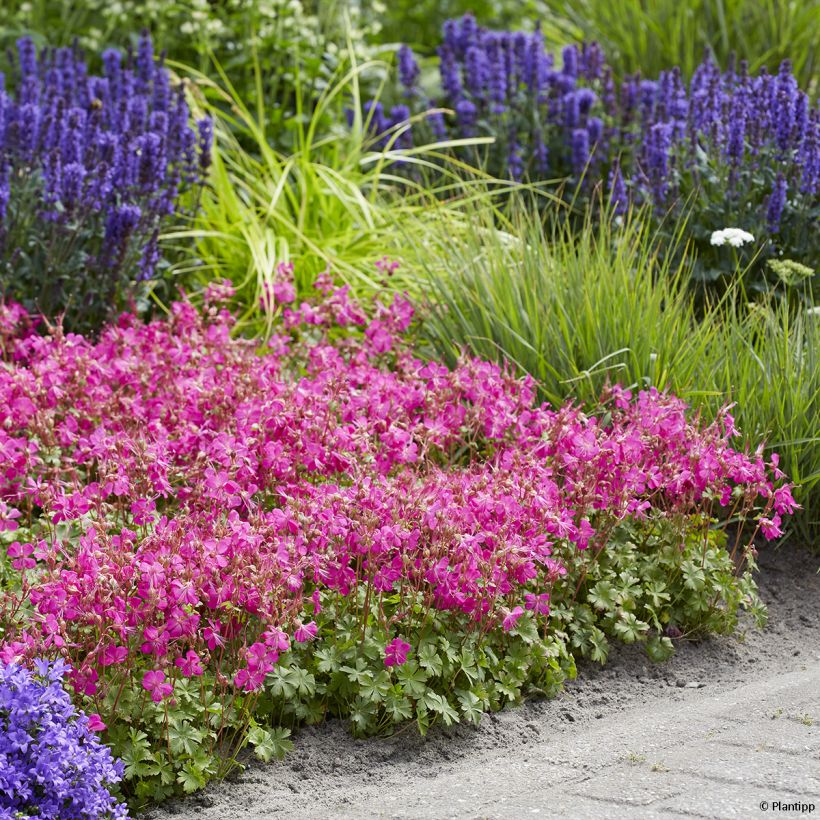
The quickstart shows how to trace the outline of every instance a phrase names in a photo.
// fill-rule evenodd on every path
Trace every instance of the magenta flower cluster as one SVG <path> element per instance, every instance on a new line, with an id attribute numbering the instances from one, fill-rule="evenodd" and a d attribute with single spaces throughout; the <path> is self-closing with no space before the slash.
<path id="1" fill-rule="evenodd" d="M 56 820 L 98 820 L 127 817 L 126 807 L 114 799 L 107 788 L 122 779 L 122 764 L 113 760 L 110 752 L 93 733 L 101 727 L 98 716 L 87 717 L 76 712 L 62 683 L 66 668 L 62 660 L 51 663 L 37 659 L 33 672 L 17 665 L 0 663 L 0 820 L 13 820 L 19 817 L 38 817 Z"/>
<path id="2" fill-rule="evenodd" d="M 349 597 L 365 586 L 376 596 L 396 595 L 401 602 L 383 661 L 388 666 L 405 663 L 413 637 L 410 611 L 418 604 L 485 629 L 511 630 L 526 611 L 548 626 L 550 594 L 567 572 L 567 556 L 606 548 L 608 532 L 619 522 L 663 512 L 675 515 L 726 513 L 755 519 L 766 537 L 778 536 L 782 516 L 796 507 L 775 461 L 733 449 L 734 425 L 727 409 L 711 424 L 689 416 L 684 402 L 653 389 L 634 395 L 616 386 L 609 392 L 607 417 L 597 418 L 570 404 L 557 409 L 536 403 L 534 384 L 484 360 L 465 359 L 454 369 L 417 358 L 403 338 L 414 316 L 408 300 L 376 305 L 370 316 L 324 276 L 317 285 L 322 298 L 295 306 L 289 269 L 279 269 L 280 329 L 260 356 L 255 343 L 232 336 L 233 318 L 218 302 L 229 289 L 212 287 L 203 313 L 188 303 L 175 303 L 168 320 L 145 324 L 126 314 L 95 341 L 58 331 L 44 337 L 31 332 L 24 312 L 14 306 L 0 311 L 0 343 L 7 365 L 0 370 L 0 515 L 6 529 L 24 528 L 9 553 L 22 576 L 22 592 L 7 597 L 0 619 L 10 624 L 0 655 L 6 662 L 58 653 L 71 660 L 73 685 L 89 697 L 101 696 L 115 680 L 132 675 L 154 702 L 172 697 L 176 680 L 210 674 L 224 686 L 255 692 L 291 643 L 316 640 L 320 593 Z"/>

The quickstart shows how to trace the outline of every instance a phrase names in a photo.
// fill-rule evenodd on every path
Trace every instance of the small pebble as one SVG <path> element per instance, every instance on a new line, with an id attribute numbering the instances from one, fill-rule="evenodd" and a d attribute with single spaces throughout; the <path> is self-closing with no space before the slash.
<path id="1" fill-rule="evenodd" d="M 686 688 L 694 689 L 701 688 L 705 687 L 705 683 L 697 681 L 692 681 L 686 684 Z"/>
<path id="2" fill-rule="evenodd" d="M 676 686 L 679 688 L 685 688 L 687 684 L 686 685 L 686 681 L 679 679 L 676 682 Z"/>

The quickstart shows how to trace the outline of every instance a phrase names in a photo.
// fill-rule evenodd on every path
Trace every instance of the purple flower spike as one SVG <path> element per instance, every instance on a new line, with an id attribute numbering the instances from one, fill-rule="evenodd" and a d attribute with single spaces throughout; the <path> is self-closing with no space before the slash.
<path id="1" fill-rule="evenodd" d="M 767 220 L 770 233 L 775 234 L 779 232 L 782 215 L 786 204 L 787 196 L 787 182 L 782 174 L 777 177 L 773 191 L 770 196 L 767 211 Z"/>
<path id="2" fill-rule="evenodd" d="M 420 74 L 420 70 L 410 47 L 406 45 L 402 45 L 399 50 L 398 55 L 398 69 L 400 81 L 407 92 L 413 92 Z"/>

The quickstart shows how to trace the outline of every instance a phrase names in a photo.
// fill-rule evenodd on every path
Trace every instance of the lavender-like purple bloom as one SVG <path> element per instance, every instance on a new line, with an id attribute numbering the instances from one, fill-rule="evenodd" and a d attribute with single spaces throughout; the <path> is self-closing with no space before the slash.
<path id="1" fill-rule="evenodd" d="M 148 33 L 145 29 L 139 38 L 136 65 L 136 80 L 137 84 L 136 89 L 138 94 L 146 94 L 152 82 L 154 70 L 153 47 L 152 41 Z"/>
<path id="2" fill-rule="evenodd" d="M 24 37 L 18 44 L 18 70 L 12 92 L 0 91 L 0 168 L 7 169 L 8 202 L 0 229 L 0 291 L 23 302 L 31 310 L 54 315 L 69 305 L 65 327 L 88 330 L 102 322 L 139 277 L 139 259 L 145 259 L 141 274 L 155 269 L 156 246 L 150 238 L 161 230 L 162 221 L 172 213 L 184 188 L 201 184 L 208 170 L 212 132 L 210 121 L 193 127 L 183 89 L 171 90 L 168 71 L 154 59 L 150 37 L 142 36 L 135 58 L 124 65 L 119 53 L 108 50 L 102 56 L 104 76 L 90 76 L 82 55 L 74 49 L 43 49 L 38 58 L 32 42 Z M 42 250 L 21 260 L 16 248 L 31 247 Z M 28 274 L 17 273 L 21 264 L 32 266 Z M 52 277 L 48 287 L 41 285 L 42 277 Z"/>
<path id="3" fill-rule="evenodd" d="M 459 69 L 453 51 L 445 45 L 439 48 L 440 67 L 442 84 L 447 94 L 453 101 L 457 100 L 461 97 L 462 87 Z"/>
<path id="4" fill-rule="evenodd" d="M 781 220 L 787 199 L 787 184 L 784 176 L 781 174 L 778 176 L 768 202 L 767 213 L 767 221 L 769 232 L 774 235 L 779 232 Z"/>
<path id="5" fill-rule="evenodd" d="M 776 82 L 776 94 L 774 102 L 774 112 L 776 132 L 776 143 L 781 152 L 786 152 L 791 146 L 791 139 L 795 113 L 796 99 L 799 92 L 796 81 L 791 72 L 791 63 L 785 59 L 780 66 Z"/>
<path id="6" fill-rule="evenodd" d="M 402 45 L 398 52 L 398 71 L 400 81 L 408 93 L 414 91 L 420 74 L 420 70 L 410 47 L 406 45 Z"/>
<path id="7" fill-rule="evenodd" d="M 468 92 L 475 99 L 483 99 L 489 80 L 490 75 L 486 52 L 478 46 L 473 45 L 466 50 L 464 70 L 465 84 Z"/>
<path id="8" fill-rule="evenodd" d="M 591 82 L 600 79 L 604 70 L 606 62 L 602 48 L 596 41 L 583 43 L 580 60 L 579 73 L 586 80 Z"/>
<path id="9" fill-rule="evenodd" d="M 20 103 L 35 103 L 39 102 L 40 85 L 36 49 L 32 40 L 26 36 L 17 41 L 19 75 Z"/>
<path id="10" fill-rule="evenodd" d="M 642 122 L 646 123 L 650 122 L 654 113 L 658 95 L 659 83 L 652 80 L 642 80 L 639 85 L 640 93 L 639 100 Z"/>
<path id="11" fill-rule="evenodd" d="M 749 224 L 762 233 L 766 224 L 773 230 L 794 213 L 809 215 L 815 208 L 820 175 L 818 110 L 798 88 L 787 62 L 774 77 L 762 70 L 752 78 L 744 61 L 723 71 L 709 58 L 704 59 L 687 84 L 676 66 L 656 78 L 628 77 L 617 88 L 599 45 L 568 46 L 562 50 L 562 68 L 555 71 L 538 26 L 533 33 L 492 31 L 477 27 L 472 16 L 447 23 L 440 53 L 441 95 L 432 101 L 418 98 L 416 113 L 432 106 L 455 110 L 455 117 L 446 121 L 440 116 L 426 118 L 436 137 L 473 137 L 480 129 L 497 140 L 479 153 L 467 146 L 463 150 L 470 160 L 480 159 L 498 177 L 563 178 L 576 183 L 581 175 L 587 176 L 586 196 L 604 178 L 615 213 L 622 213 L 628 202 L 647 202 L 665 212 L 682 207 L 693 192 L 743 208 Z M 771 196 L 761 195 L 759 178 L 778 179 Z M 408 71 L 399 71 L 404 85 Z"/>
<path id="12" fill-rule="evenodd" d="M 570 45 L 563 48 L 562 53 L 562 60 L 563 64 L 562 71 L 563 74 L 574 79 L 578 76 L 579 51 L 576 45 Z"/>
<path id="13" fill-rule="evenodd" d="M 668 176 L 669 168 L 670 151 L 672 144 L 672 126 L 667 123 L 657 123 L 651 127 L 644 149 L 645 166 L 643 170 L 650 181 L 654 201 L 656 205 L 664 205 L 667 198 L 669 180 Z"/>
<path id="14" fill-rule="evenodd" d="M 621 215 L 626 212 L 628 205 L 628 195 L 625 182 L 621 173 L 620 162 L 616 161 L 613 165 L 610 172 L 608 181 L 609 195 L 609 202 L 613 208 L 616 215 Z"/>
<path id="15" fill-rule="evenodd" d="M 135 205 L 125 204 L 110 213 L 106 221 L 106 246 L 115 254 L 124 252 L 130 236 L 138 226 L 142 213 L 139 207 Z"/>
<path id="16" fill-rule="evenodd" d="M 30 80 L 38 80 L 38 69 L 36 49 L 32 40 L 28 36 L 17 40 L 18 58 L 18 64 L 20 75 L 20 82 L 23 84 Z"/>
<path id="17" fill-rule="evenodd" d="M 597 98 L 595 93 L 591 89 L 583 88 L 574 93 L 576 98 L 577 98 L 578 110 L 583 121 L 589 114 L 591 109 Z"/>
<path id="18" fill-rule="evenodd" d="M 32 163 L 38 147 L 42 118 L 42 108 L 34 103 L 27 103 L 19 107 L 19 118 L 17 122 L 18 134 L 18 146 L 23 160 L 27 163 Z"/>
<path id="19" fill-rule="evenodd" d="M 373 102 L 369 101 L 364 104 L 364 115 L 365 125 L 369 132 L 378 135 L 386 131 L 388 127 L 388 123 L 384 113 L 383 105 L 377 101 Z"/>
<path id="20" fill-rule="evenodd" d="M 591 145 L 595 146 L 599 146 L 602 140 L 604 131 L 604 125 L 602 120 L 597 117 L 589 117 L 587 124 L 587 128 Z"/>
<path id="21" fill-rule="evenodd" d="M 812 111 L 799 153 L 800 162 L 802 169 L 800 180 L 800 193 L 812 197 L 817 196 L 820 185 L 820 109 L 815 107 Z"/>
<path id="22" fill-rule="evenodd" d="M 542 78 L 539 67 L 544 49 L 543 44 L 543 38 L 539 21 L 536 26 L 535 32 L 530 36 L 526 38 L 524 60 L 522 72 L 522 78 L 531 93 L 537 98 L 540 91 Z"/>
<path id="23" fill-rule="evenodd" d="M 160 259 L 159 234 L 156 229 L 151 236 L 143 251 L 139 264 L 139 273 L 138 278 L 142 281 L 146 281 L 152 278 L 154 275 L 156 267 Z"/>
<path id="24" fill-rule="evenodd" d="M 477 118 L 477 108 L 470 100 L 462 99 L 455 105 L 455 111 L 460 128 L 465 136 L 474 136 L 474 128 Z"/>
<path id="25" fill-rule="evenodd" d="M 170 107 L 172 95 L 168 72 L 165 69 L 165 52 L 163 51 L 160 56 L 159 60 L 153 74 L 152 91 L 152 108 L 154 112 L 167 112 Z"/>
<path id="26" fill-rule="evenodd" d="M 106 49 L 102 55 L 102 60 L 104 68 L 104 75 L 110 84 L 112 92 L 117 95 L 120 86 L 121 78 L 121 55 L 119 51 L 115 49 Z"/>
<path id="27" fill-rule="evenodd" d="M 671 85 L 667 102 L 668 115 L 673 127 L 676 138 L 682 138 L 686 131 L 689 109 L 689 103 L 679 67 L 675 67 L 671 73 Z"/>
<path id="28" fill-rule="evenodd" d="M 447 130 L 444 116 L 441 111 L 433 110 L 427 115 L 427 121 L 436 140 L 442 141 L 447 138 Z M 432 109 L 435 107 L 432 101 L 428 101 L 427 108 Z"/>
<path id="29" fill-rule="evenodd" d="M 511 48 L 513 71 L 511 72 L 515 77 L 516 84 L 521 84 L 526 82 L 529 72 L 529 39 L 528 35 L 523 32 L 517 32 L 512 36 Z"/>
<path id="30" fill-rule="evenodd" d="M 391 129 L 397 129 L 397 135 L 393 144 L 395 148 L 402 149 L 411 148 L 413 144 L 412 137 L 412 133 L 409 127 L 399 130 L 399 128 L 402 124 L 409 125 L 410 113 L 409 107 L 405 105 L 398 105 L 391 108 L 388 127 Z"/>
<path id="31" fill-rule="evenodd" d="M 617 112 L 617 105 L 618 103 L 612 69 L 608 66 L 604 67 L 601 84 L 602 89 L 601 96 L 601 100 L 603 108 L 607 115 L 614 118 Z"/>
<path id="32" fill-rule="evenodd" d="M 621 84 L 620 91 L 620 106 L 621 112 L 619 125 L 625 130 L 633 124 L 638 105 L 640 94 L 640 80 L 639 75 L 634 75 L 626 78 Z"/>
<path id="33" fill-rule="evenodd" d="M 489 65 L 489 76 L 488 80 L 493 113 L 502 114 L 507 110 L 508 94 L 508 83 L 503 51 L 503 41 L 498 37 L 493 37 L 489 42 L 487 53 Z"/>
<path id="34" fill-rule="evenodd" d="M 459 50 L 461 45 L 459 20 L 454 19 L 448 19 L 444 24 L 442 29 L 443 39 L 442 48 L 450 52 L 454 57 Z"/>
<path id="35" fill-rule="evenodd" d="M 521 181 L 524 171 L 524 162 L 521 156 L 521 147 L 518 143 L 516 134 L 514 131 L 510 134 L 507 166 L 510 179 L 514 181 Z"/>
<path id="36" fill-rule="evenodd" d="M 590 156 L 590 146 L 589 133 L 586 128 L 577 128 L 572 131 L 571 144 L 571 158 L 573 170 L 576 176 L 580 177 L 584 172 Z"/>
<path id="37" fill-rule="evenodd" d="M 86 176 L 86 168 L 81 163 L 73 162 L 64 166 L 62 170 L 61 192 L 60 199 L 66 210 L 70 212 L 75 210 L 81 199 L 83 192 L 83 187 Z"/>
<path id="38" fill-rule="evenodd" d="M 64 121 L 60 146 L 61 161 L 65 163 L 77 163 L 82 161 L 86 140 L 86 112 L 78 107 L 72 107 L 68 111 Z"/>
<path id="39" fill-rule="evenodd" d="M 570 131 L 580 126 L 581 122 L 580 100 L 577 92 L 573 91 L 564 95 L 561 102 L 564 114 L 564 125 L 567 130 Z"/>
<path id="40" fill-rule="evenodd" d="M 156 192 L 158 180 L 162 179 L 162 174 L 167 162 L 164 149 L 164 139 L 156 132 L 146 132 L 134 140 L 132 144 L 132 152 L 129 163 L 129 181 L 147 194 Z"/>
<path id="41" fill-rule="evenodd" d="M 463 60 L 468 49 L 476 43 L 479 33 L 479 28 L 473 15 L 468 13 L 462 17 L 456 40 L 456 52 L 460 60 Z"/>
<path id="42" fill-rule="evenodd" d="M 731 166 L 736 169 L 740 164 L 743 158 L 745 149 L 746 123 L 747 115 L 747 102 L 740 90 L 736 90 L 731 105 L 731 115 L 728 127 L 728 138 L 726 148 L 726 155 Z"/>

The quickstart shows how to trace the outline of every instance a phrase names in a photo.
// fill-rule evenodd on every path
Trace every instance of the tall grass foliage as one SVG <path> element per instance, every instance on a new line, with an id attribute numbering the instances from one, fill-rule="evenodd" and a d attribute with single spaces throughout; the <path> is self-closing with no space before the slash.
<path id="1" fill-rule="evenodd" d="M 703 312 L 686 286 L 693 259 L 683 241 L 687 227 L 683 220 L 667 230 L 680 252 L 660 254 L 659 240 L 640 212 L 630 212 L 619 225 L 613 217 L 575 232 L 567 227 L 544 227 L 523 208 L 511 218 L 512 231 L 497 231 L 491 209 L 478 209 L 472 214 L 471 229 L 457 238 L 441 230 L 428 237 L 426 263 L 403 283 L 428 298 L 423 331 L 432 351 L 453 365 L 463 350 L 483 358 L 508 359 L 537 380 L 541 397 L 557 406 L 569 397 L 593 405 L 606 383 L 617 382 L 625 386 L 669 388 L 695 406 L 713 413 L 726 403 L 735 403 L 736 422 L 747 443 L 764 439 L 780 455 L 782 468 L 799 484 L 798 495 L 804 509 L 795 522 L 804 538 L 816 538 L 820 525 L 820 315 L 778 300 L 748 305 L 741 283 Z"/>
<path id="2" fill-rule="evenodd" d="M 450 158 L 449 149 L 458 145 L 488 142 L 488 138 L 443 141 L 409 148 L 397 147 L 402 134 L 412 123 L 403 123 L 392 130 L 386 141 L 376 145 L 361 105 L 360 79 L 381 65 L 374 61 L 358 64 L 352 59 L 311 105 L 309 117 L 299 117 L 294 150 L 286 154 L 271 145 L 271 124 L 264 106 L 251 111 L 232 85 L 226 72 L 217 64 L 218 84 L 203 74 L 188 70 L 201 92 L 198 105 L 214 119 L 214 146 L 210 182 L 200 199 L 198 217 L 189 227 L 166 234 L 165 241 L 178 246 L 183 259 L 173 269 L 181 284 L 197 290 L 216 279 L 230 280 L 242 311 L 238 327 L 257 321 L 269 329 L 278 305 L 271 297 L 276 272 L 282 264 L 295 266 L 297 293 L 305 293 L 319 273 L 328 270 L 361 292 L 379 291 L 386 268 L 380 261 L 396 247 L 401 228 L 423 237 L 434 224 L 454 230 L 464 224 L 457 201 L 447 195 L 451 188 L 470 191 L 463 181 L 470 169 Z M 351 128 L 326 126 L 339 119 L 344 109 L 355 111 Z M 416 166 L 415 182 L 395 172 L 398 164 Z M 436 184 L 427 184 L 427 169 L 436 167 Z M 297 100 L 310 95 L 296 80 Z"/>

